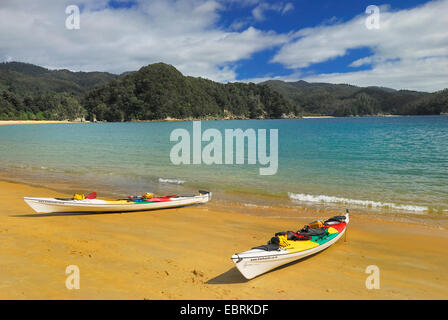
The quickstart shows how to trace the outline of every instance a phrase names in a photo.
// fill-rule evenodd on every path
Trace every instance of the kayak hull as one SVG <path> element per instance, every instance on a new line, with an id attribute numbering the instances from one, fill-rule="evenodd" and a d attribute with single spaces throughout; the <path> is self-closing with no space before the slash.
<path id="1" fill-rule="evenodd" d="M 35 211 L 38 213 L 75 213 L 90 212 L 94 213 L 109 212 L 121 212 L 144 211 L 160 209 L 180 207 L 185 206 L 204 203 L 208 202 L 211 198 L 212 193 L 206 193 L 195 196 L 173 197 L 169 201 L 153 202 L 143 202 L 111 201 L 94 199 L 78 200 L 50 198 L 38 198 L 24 197 L 24 201 Z"/>
<path id="2" fill-rule="evenodd" d="M 252 249 L 239 254 L 235 254 L 231 257 L 237 268 L 246 279 L 252 279 L 260 275 L 284 265 L 304 258 L 322 251 L 328 248 L 340 239 L 346 231 L 346 227 L 342 231 L 338 233 L 335 237 L 324 243 L 310 249 L 291 253 L 284 249 L 280 249 L 272 251 L 268 251 L 261 249 Z M 346 214 L 346 226 L 348 223 L 348 214 Z"/>

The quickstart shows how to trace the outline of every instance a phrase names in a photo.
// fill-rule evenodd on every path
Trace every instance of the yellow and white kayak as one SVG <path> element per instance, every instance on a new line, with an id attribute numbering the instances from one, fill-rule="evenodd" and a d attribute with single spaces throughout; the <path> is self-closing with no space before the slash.
<path id="1" fill-rule="evenodd" d="M 107 200 L 97 199 L 85 199 L 81 200 L 57 198 L 40 198 L 24 197 L 24 201 L 37 213 L 53 213 L 86 212 L 118 212 L 141 211 L 179 207 L 204 203 L 210 201 L 213 193 L 205 191 L 199 191 L 199 195 L 189 196 L 173 196 L 148 199 L 141 199 L 137 200 L 131 199 Z"/>
<path id="2" fill-rule="evenodd" d="M 237 268 L 246 279 L 250 279 L 286 264 L 301 259 L 319 252 L 329 247 L 339 240 L 346 231 L 347 226 L 349 222 L 349 215 L 347 211 L 343 216 L 336 216 L 329 219 L 320 225 L 320 228 L 311 229 L 307 226 L 297 233 L 289 231 L 284 233 L 279 233 L 266 245 L 256 247 L 244 252 L 235 254 L 231 257 Z"/>

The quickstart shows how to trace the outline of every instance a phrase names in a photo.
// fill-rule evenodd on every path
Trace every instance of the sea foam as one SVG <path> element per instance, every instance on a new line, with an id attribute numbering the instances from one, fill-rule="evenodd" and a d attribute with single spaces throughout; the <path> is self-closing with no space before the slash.
<path id="1" fill-rule="evenodd" d="M 160 178 L 158 179 L 159 183 L 161 183 L 176 184 L 180 185 L 185 183 L 185 181 L 184 180 L 176 179 L 168 179 Z"/>
<path id="2" fill-rule="evenodd" d="M 424 212 L 429 210 L 429 208 L 425 206 L 405 205 L 383 202 L 374 201 L 368 200 L 358 200 L 332 196 L 322 195 L 296 194 L 294 193 L 288 193 L 290 199 L 303 202 L 322 203 L 335 203 L 355 205 L 357 206 L 373 208 L 380 208 L 400 210 L 406 211 L 419 212 Z"/>

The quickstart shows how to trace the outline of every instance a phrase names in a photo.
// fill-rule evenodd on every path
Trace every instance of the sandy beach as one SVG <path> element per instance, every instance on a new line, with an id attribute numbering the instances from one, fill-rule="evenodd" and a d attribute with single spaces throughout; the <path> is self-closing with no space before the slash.
<path id="1" fill-rule="evenodd" d="M 63 120 L 65 121 L 51 120 L 0 120 L 0 125 L 13 125 L 32 124 L 51 124 L 70 123 L 82 123 L 84 122 L 77 121 L 73 121 Z"/>
<path id="2" fill-rule="evenodd" d="M 266 242 L 277 231 L 296 230 L 315 217 L 323 218 L 338 212 L 316 212 L 311 209 L 295 209 L 297 218 L 270 218 L 235 213 L 211 203 L 200 206 L 145 212 L 114 214 L 76 214 L 72 215 L 36 214 L 22 201 L 22 196 L 66 196 L 55 191 L 28 185 L 0 181 L 0 200 L 3 204 L 0 213 L 0 299 L 446 299 L 448 295 L 447 259 L 448 232 L 444 228 L 396 222 L 388 222 L 352 213 L 350 226 L 346 237 L 328 249 L 310 258 L 247 281 L 238 272 L 229 258 L 232 254 Z M 70 265 L 77 265 L 80 270 L 80 290 L 67 290 L 65 269 Z M 370 264 L 380 268 L 380 289 L 367 290 L 365 283 L 368 276 L 365 271 Z"/>
<path id="3" fill-rule="evenodd" d="M 320 119 L 335 118 L 334 116 L 326 116 L 322 115 L 318 115 L 316 116 L 303 116 L 300 118 L 305 119 Z"/>

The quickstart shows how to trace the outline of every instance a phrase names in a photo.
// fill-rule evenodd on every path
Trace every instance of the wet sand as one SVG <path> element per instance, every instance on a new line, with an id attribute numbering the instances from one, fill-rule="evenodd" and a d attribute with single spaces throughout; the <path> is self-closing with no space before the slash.
<path id="1" fill-rule="evenodd" d="M 243 278 L 230 260 L 231 255 L 265 243 L 276 231 L 297 230 L 313 218 L 323 218 L 339 213 L 335 211 L 322 212 L 311 209 L 269 208 L 270 216 L 282 216 L 283 210 L 290 210 L 286 218 L 266 218 L 263 212 L 256 216 L 237 213 L 213 202 L 206 205 L 156 211 L 113 214 L 37 214 L 22 201 L 23 196 L 68 196 L 51 190 L 22 184 L 0 181 L 0 299 L 444 299 L 448 298 L 447 256 L 448 234 L 446 228 L 380 220 L 353 212 L 345 241 L 341 239 L 330 248 L 312 257 L 265 274 L 249 281 Z M 80 270 L 80 290 L 68 290 L 65 285 L 68 276 L 65 272 L 68 265 L 77 265 Z M 368 276 L 365 271 L 370 264 L 380 268 L 380 289 L 367 290 L 365 283 Z"/>

